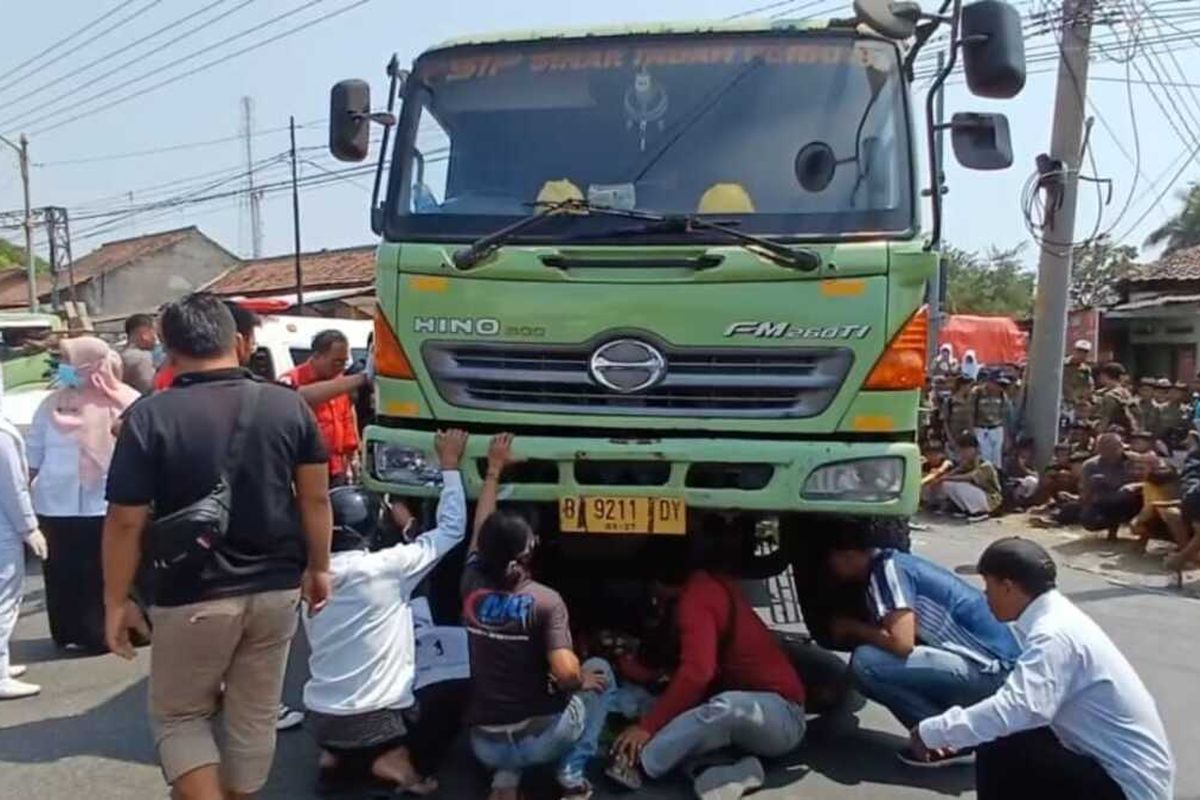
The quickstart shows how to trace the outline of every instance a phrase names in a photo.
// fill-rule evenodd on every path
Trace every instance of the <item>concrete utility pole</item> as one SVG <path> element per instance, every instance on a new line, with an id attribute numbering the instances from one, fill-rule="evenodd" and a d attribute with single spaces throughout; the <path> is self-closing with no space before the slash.
<path id="1" fill-rule="evenodd" d="M 1055 111 L 1049 156 L 1064 164 L 1061 179 L 1061 205 L 1048 210 L 1038 270 L 1033 331 L 1027 377 L 1026 430 L 1034 437 L 1038 464 L 1050 462 L 1058 434 L 1068 305 L 1076 211 L 1078 172 L 1080 166 L 1091 32 L 1094 0 L 1062 0 L 1062 48 L 1057 80 Z"/>
<path id="2" fill-rule="evenodd" d="M 31 209 L 29 177 L 28 140 L 25 134 L 21 134 L 19 138 L 19 146 L 0 134 L 0 141 L 12 148 L 18 154 L 20 166 L 20 173 L 23 187 L 25 248 L 28 288 L 28 302 L 29 310 L 36 313 L 38 309 L 37 297 L 35 259 L 32 242 L 34 222 Z"/>
<path id="3" fill-rule="evenodd" d="M 253 100 L 248 96 L 243 96 L 241 100 L 242 109 L 244 145 L 247 173 L 252 257 L 257 259 L 262 257 L 262 236 L 260 196 L 256 189 L 254 179 L 254 165 L 252 148 L 253 126 Z"/>

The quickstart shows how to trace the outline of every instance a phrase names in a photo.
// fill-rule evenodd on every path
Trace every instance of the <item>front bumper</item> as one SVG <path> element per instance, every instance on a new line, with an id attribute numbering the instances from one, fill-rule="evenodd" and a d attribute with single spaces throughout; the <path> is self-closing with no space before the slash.
<path id="1" fill-rule="evenodd" d="M 585 438 L 517 435 L 513 447 L 516 457 L 558 466 L 533 481 L 506 484 L 501 495 L 505 500 L 523 502 L 554 502 L 566 496 L 611 495 L 642 497 L 669 495 L 684 498 L 689 507 L 770 511 L 902 516 L 915 513 L 919 492 L 919 450 L 913 442 L 867 442 L 785 441 L 742 438 L 717 439 L 705 438 Z M 901 459 L 903 478 L 898 492 L 888 500 L 809 499 L 801 494 L 811 473 L 824 466 L 857 460 L 887 458 Z M 432 497 L 440 492 L 437 486 L 389 483 L 376 476 L 374 458 L 377 442 L 428 452 L 433 463 L 433 432 L 375 426 L 366 428 L 366 484 L 372 489 L 410 497 Z M 664 466 L 665 479 L 653 485 L 625 485 L 582 478 L 576 465 L 589 464 L 651 462 Z M 692 468 L 707 465 L 754 465 L 765 478 L 758 488 L 706 488 L 694 485 Z M 486 458 L 488 435 L 471 436 L 462 470 L 468 495 L 476 498 L 483 482 L 479 464 Z"/>

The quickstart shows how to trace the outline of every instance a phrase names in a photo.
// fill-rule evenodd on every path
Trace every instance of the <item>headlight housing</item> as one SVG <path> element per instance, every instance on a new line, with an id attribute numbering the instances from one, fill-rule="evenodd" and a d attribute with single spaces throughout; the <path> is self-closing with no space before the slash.
<path id="1" fill-rule="evenodd" d="M 860 459 L 824 465 L 813 471 L 806 480 L 802 492 L 804 499 L 834 501 L 886 502 L 898 498 L 903 490 L 905 467 L 904 459 L 900 457 L 886 456 Z"/>
<path id="2" fill-rule="evenodd" d="M 411 486 L 440 486 L 442 482 L 441 470 L 436 466 L 430 464 L 429 454 L 421 449 L 375 441 L 373 450 L 372 467 L 372 475 L 381 482 Z"/>

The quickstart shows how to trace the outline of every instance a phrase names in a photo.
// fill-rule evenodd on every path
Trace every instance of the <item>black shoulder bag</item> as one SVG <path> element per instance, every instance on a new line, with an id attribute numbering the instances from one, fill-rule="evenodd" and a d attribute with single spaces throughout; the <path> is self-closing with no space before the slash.
<path id="1" fill-rule="evenodd" d="M 240 462 L 243 446 L 258 403 L 261 387 L 257 382 L 247 381 L 241 388 L 238 414 L 216 485 L 206 496 L 165 516 L 152 521 L 148 530 L 150 556 L 156 575 L 182 576 L 202 568 L 214 549 L 227 536 L 232 500 L 233 477 Z"/>

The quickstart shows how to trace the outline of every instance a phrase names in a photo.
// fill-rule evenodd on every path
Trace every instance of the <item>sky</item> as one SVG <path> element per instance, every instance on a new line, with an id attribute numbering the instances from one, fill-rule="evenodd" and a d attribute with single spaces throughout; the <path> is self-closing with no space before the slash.
<path id="1" fill-rule="evenodd" d="M 395 0 L 60 0 L 32 4 L 0 0 L 0 22 L 6 34 L 0 69 L 0 133 L 14 140 L 23 130 L 30 133 L 32 204 L 65 206 L 71 215 L 75 258 L 109 240 L 194 224 L 238 255 L 249 255 L 251 244 L 245 201 L 233 196 L 219 203 L 116 218 L 87 218 L 93 214 L 186 191 L 218 192 L 245 186 L 231 177 L 245 170 L 245 145 L 239 138 L 242 97 L 252 98 L 255 132 L 251 145 L 259 184 L 287 180 L 288 116 L 297 119 L 302 176 L 341 167 L 324 150 L 329 87 L 342 77 L 368 78 L 381 104 L 386 84 L 384 66 L 394 51 L 406 65 L 428 46 L 452 37 L 503 30 L 671 20 L 715 20 L 769 5 L 762 15 L 827 11 L 848 17 L 850 2 L 833 0 L 606 0 L 602 2 L 443 0 L 432 4 Z M 1195 85 L 1174 87 L 1185 120 L 1178 135 L 1169 124 L 1177 111 L 1160 109 L 1146 85 L 1123 81 L 1139 77 L 1114 49 L 1105 49 L 1092 64 L 1089 98 L 1097 118 L 1090 141 L 1096 174 L 1111 181 L 1111 203 L 1099 203 L 1093 183 L 1081 189 L 1078 235 L 1107 230 L 1134 246 L 1179 207 L 1173 192 L 1153 202 L 1178 173 L 1177 189 L 1200 177 L 1200 162 L 1182 138 L 1200 133 L 1200 70 L 1195 67 L 1200 34 L 1199 15 L 1178 22 L 1193 33 L 1159 52 L 1160 78 Z M 946 111 L 1000 111 L 1010 116 L 1015 164 L 1003 172 L 970 172 L 949 160 L 945 231 L 948 242 L 970 250 L 1024 245 L 1023 259 L 1034 266 L 1039 250 L 1027 230 L 1019 198 L 1038 154 L 1048 149 L 1055 88 L 1053 64 L 1033 64 L 1025 90 L 1012 101 L 990 101 L 971 96 L 957 75 L 946 93 Z M 373 243 L 368 221 L 370 177 L 335 181 L 301 194 L 303 250 Z M 291 194 L 276 192 L 263 198 L 263 255 L 292 251 Z M 20 209 L 21 191 L 15 153 L 0 145 L 0 210 Z M 110 9 L 113 13 L 104 23 L 46 54 L 28 68 L 11 70 Z M 109 109 L 106 103 L 211 62 L 213 66 Z M 170 62 L 282 15 L 280 20 L 173 67 Z M 230 54 L 329 14 L 336 16 L 234 58 Z M 1155 6 L 1174 11 L 1187 0 L 1151 0 Z M 923 109 L 925 84 L 917 81 L 914 106 Z M 1029 49 L 1053 47 L 1051 38 L 1029 40 Z M 89 43 L 85 39 L 114 24 L 117 28 Z M 1017 0 L 1022 12 L 1042 0 Z M 19 241 L 19 229 L 0 234 Z M 131 158 L 126 154 L 174 148 Z M 1157 77 L 1139 60 L 1147 79 Z M 1135 147 L 1134 119 L 1141 144 Z"/>

